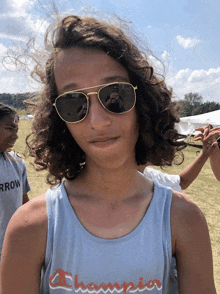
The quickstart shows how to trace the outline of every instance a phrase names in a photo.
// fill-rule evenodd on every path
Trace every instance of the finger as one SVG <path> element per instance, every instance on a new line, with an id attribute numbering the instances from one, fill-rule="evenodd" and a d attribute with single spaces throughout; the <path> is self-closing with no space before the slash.
<path id="1" fill-rule="evenodd" d="M 204 132 L 204 128 L 200 127 L 198 128 L 196 128 L 195 131 L 197 131 Z"/>
<path id="2" fill-rule="evenodd" d="M 220 133 L 220 128 L 215 128 L 211 130 L 210 131 L 209 133 Z"/>
<path id="3" fill-rule="evenodd" d="M 212 139 L 215 140 L 219 139 L 220 133 L 220 131 L 216 130 L 214 131 L 210 131 L 210 132 L 207 137 L 208 140 Z"/>
<path id="4" fill-rule="evenodd" d="M 210 146 L 209 144 L 210 147 L 209 150 L 211 151 L 217 147 L 218 145 L 219 144 L 215 141 L 216 142 L 210 142 Z"/>
<path id="5" fill-rule="evenodd" d="M 204 136 L 202 135 L 204 134 L 198 134 L 194 136 L 194 141 L 198 141 L 201 140 L 202 141 Z"/>
<path id="6" fill-rule="evenodd" d="M 212 129 L 212 131 L 216 130 L 220 130 L 220 127 L 216 127 Z"/>
<path id="7" fill-rule="evenodd" d="M 209 129 L 210 131 L 209 126 L 210 125 L 206 126 L 203 133 L 204 133 L 204 137 L 206 137 L 209 133 Z"/>
<path id="8" fill-rule="evenodd" d="M 212 147 L 216 148 L 218 146 L 218 142 L 216 140 L 214 143 L 213 141 Z"/>

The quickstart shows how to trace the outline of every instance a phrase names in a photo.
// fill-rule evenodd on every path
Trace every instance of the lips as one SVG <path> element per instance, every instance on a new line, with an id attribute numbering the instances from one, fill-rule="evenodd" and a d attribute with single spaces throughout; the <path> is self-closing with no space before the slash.
<path id="1" fill-rule="evenodd" d="M 115 141 L 120 137 L 98 137 L 93 139 L 89 142 L 97 146 L 102 147 L 106 147 L 115 143 Z"/>

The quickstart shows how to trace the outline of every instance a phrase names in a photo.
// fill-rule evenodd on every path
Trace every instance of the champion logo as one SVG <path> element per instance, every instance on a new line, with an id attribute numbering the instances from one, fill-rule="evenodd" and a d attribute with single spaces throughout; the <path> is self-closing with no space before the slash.
<path id="1" fill-rule="evenodd" d="M 49 285 L 51 289 L 62 289 L 68 291 L 72 291 L 73 289 L 78 293 L 102 293 L 104 294 L 116 292 L 117 293 L 140 293 L 144 291 L 151 291 L 156 288 L 158 290 L 162 290 L 162 285 L 161 281 L 157 279 L 153 280 L 150 280 L 145 284 L 143 277 L 139 278 L 138 284 L 131 282 L 124 282 L 120 285 L 118 282 L 112 283 L 102 283 L 98 285 L 93 282 L 86 284 L 78 279 L 78 275 L 75 275 L 73 282 L 72 274 L 65 271 L 59 268 L 49 279 Z"/>
<path id="2" fill-rule="evenodd" d="M 68 284 L 72 281 L 72 274 L 62 270 L 63 269 L 58 269 L 49 279 L 49 285 L 51 289 L 63 289 L 68 291 L 72 291 L 72 285 Z"/>

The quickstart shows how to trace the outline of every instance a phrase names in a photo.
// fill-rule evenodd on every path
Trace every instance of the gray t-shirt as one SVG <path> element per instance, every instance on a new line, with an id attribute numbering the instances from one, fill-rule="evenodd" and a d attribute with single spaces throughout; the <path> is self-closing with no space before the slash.
<path id="1" fill-rule="evenodd" d="M 9 221 L 16 210 L 22 205 L 23 199 L 23 195 L 30 191 L 30 187 L 28 182 L 26 168 L 24 160 L 17 154 L 13 152 L 8 152 L 0 153 L 0 256 L 2 249 L 3 241 L 6 229 Z"/>

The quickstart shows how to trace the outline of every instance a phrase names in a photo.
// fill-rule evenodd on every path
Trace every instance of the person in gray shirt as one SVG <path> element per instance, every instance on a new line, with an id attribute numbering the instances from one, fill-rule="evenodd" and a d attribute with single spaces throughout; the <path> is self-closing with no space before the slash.
<path id="1" fill-rule="evenodd" d="M 9 221 L 14 213 L 22 204 L 26 203 L 29 199 L 27 193 L 30 189 L 27 177 L 27 173 L 25 163 L 21 156 L 13 151 L 12 149 L 19 135 L 17 135 L 19 118 L 17 112 L 12 108 L 4 104 L 0 103 L 0 258 L 1 256 L 2 247 L 6 229 Z"/>

